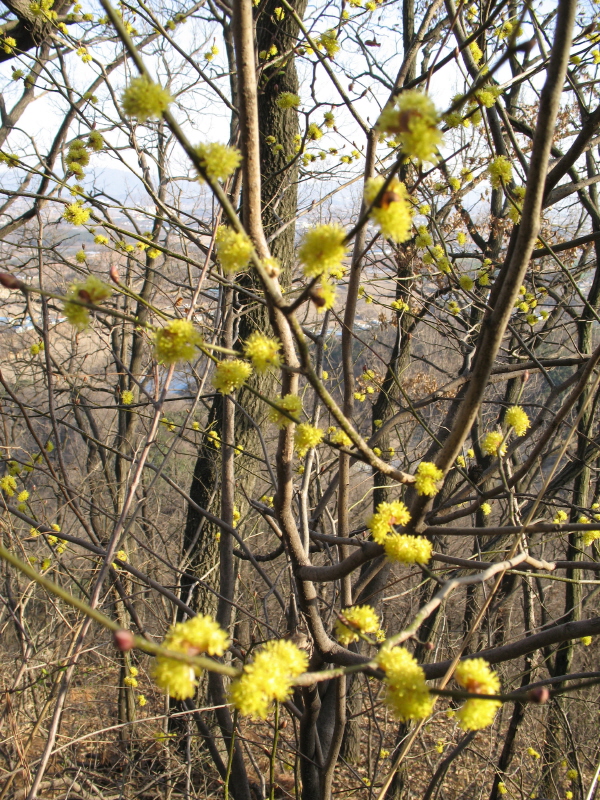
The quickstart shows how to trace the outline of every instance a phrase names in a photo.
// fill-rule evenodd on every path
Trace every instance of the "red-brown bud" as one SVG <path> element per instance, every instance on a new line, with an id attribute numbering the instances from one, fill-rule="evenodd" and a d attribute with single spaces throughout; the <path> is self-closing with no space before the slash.
<path id="1" fill-rule="evenodd" d="M 132 649 L 134 645 L 134 637 L 131 631 L 122 629 L 114 632 L 113 640 L 116 648 L 121 651 L 128 651 Z"/>
<path id="2" fill-rule="evenodd" d="M 110 269 L 109 274 L 111 279 L 114 283 L 118 285 L 119 283 L 119 277 L 118 266 L 114 264 L 110 266 Z"/>
<path id="3" fill-rule="evenodd" d="M 26 286 L 23 281 L 8 273 L 0 273 L 0 284 L 6 288 L 11 289 L 23 290 Z"/>
<path id="4" fill-rule="evenodd" d="M 530 702 L 537 704 L 544 704 L 548 702 L 550 698 L 550 690 L 546 687 L 537 687 L 528 691 L 528 698 Z"/>

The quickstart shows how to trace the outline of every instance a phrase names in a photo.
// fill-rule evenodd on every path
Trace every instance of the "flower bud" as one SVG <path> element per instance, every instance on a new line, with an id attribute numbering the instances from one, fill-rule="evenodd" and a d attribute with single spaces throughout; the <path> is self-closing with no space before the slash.
<path id="1" fill-rule="evenodd" d="M 23 290 L 25 288 L 25 284 L 19 279 L 12 275 L 8 273 L 0 273 L 0 284 L 6 288 L 11 289 Z"/>
<path id="2" fill-rule="evenodd" d="M 114 633 L 113 640 L 116 648 L 121 651 L 128 651 L 132 649 L 134 645 L 134 638 L 132 632 L 128 630 L 119 630 Z"/>
<path id="3" fill-rule="evenodd" d="M 550 692 L 548 688 L 544 686 L 545 687 L 537 687 L 529 691 L 527 696 L 530 702 L 537 704 L 544 704 L 548 702 L 550 698 Z"/>

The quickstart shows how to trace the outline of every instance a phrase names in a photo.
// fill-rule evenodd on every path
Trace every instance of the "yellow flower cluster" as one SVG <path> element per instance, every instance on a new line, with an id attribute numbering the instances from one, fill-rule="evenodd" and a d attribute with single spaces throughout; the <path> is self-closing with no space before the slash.
<path id="1" fill-rule="evenodd" d="M 131 390 L 126 390 L 122 392 L 121 401 L 123 405 L 131 405 L 134 401 L 134 394 Z"/>
<path id="2" fill-rule="evenodd" d="M 433 240 L 426 226 L 421 224 L 417 229 L 417 235 L 415 238 L 415 246 L 420 249 L 424 249 L 433 245 Z"/>
<path id="3" fill-rule="evenodd" d="M 490 181 L 493 188 L 497 189 L 501 187 L 503 183 L 508 183 L 512 177 L 512 165 L 506 156 L 499 156 L 492 160 L 488 167 L 488 173 L 490 177 Z"/>
<path id="4" fill-rule="evenodd" d="M 491 514 L 492 508 L 490 504 L 486 502 L 485 502 L 481 504 L 481 511 L 484 516 L 488 516 Z"/>
<path id="5" fill-rule="evenodd" d="M 584 532 L 583 536 L 583 540 L 584 546 L 588 546 L 596 540 L 600 538 L 600 530 L 589 530 Z M 579 524 L 591 524 L 591 521 L 587 517 L 582 515 L 578 519 Z"/>
<path id="6" fill-rule="evenodd" d="M 204 653 L 213 656 L 223 656 L 229 645 L 228 636 L 210 616 L 199 615 L 182 623 L 175 624 L 165 638 L 163 645 L 169 649 L 190 656 L 194 656 Z M 169 693 L 175 699 L 182 700 L 192 697 L 195 692 L 199 670 L 183 662 L 164 656 L 158 656 L 152 672 L 153 679 L 162 690 Z"/>
<path id="7" fill-rule="evenodd" d="M 141 122 L 145 122 L 150 119 L 160 119 L 172 100 L 172 98 L 168 91 L 144 76 L 133 79 L 123 93 L 121 101 L 122 109 L 125 115 L 136 119 Z"/>
<path id="8" fill-rule="evenodd" d="M 294 417 L 298 417 L 302 410 L 302 400 L 298 395 L 292 394 L 288 394 L 277 401 L 278 408 Z M 278 409 L 272 408 L 269 415 L 269 420 L 280 428 L 283 428 L 292 423 L 288 416 L 282 413 Z"/>
<path id="9" fill-rule="evenodd" d="M 381 503 L 377 506 L 377 510 L 367 523 L 367 528 L 370 530 L 374 540 L 379 544 L 383 544 L 387 535 L 393 532 L 393 526 L 397 525 L 403 527 L 410 522 L 410 515 L 407 508 L 401 500 L 395 500 L 390 503 Z"/>
<path id="10" fill-rule="evenodd" d="M 90 209 L 84 208 L 80 201 L 67 206 L 64 211 L 62 217 L 68 222 L 76 226 L 84 225 L 88 220 L 90 216 Z"/>
<path id="11" fill-rule="evenodd" d="M 212 384 L 216 390 L 224 394 L 229 394 L 242 387 L 252 373 L 252 367 L 248 363 L 238 359 L 220 361 L 216 365 L 215 372 L 212 378 Z"/>
<path id="12" fill-rule="evenodd" d="M 335 29 L 330 29 L 320 35 L 317 41 L 317 45 L 320 49 L 324 49 L 327 54 L 332 60 L 340 49 L 340 46 L 337 37 L 337 33 Z"/>
<path id="13" fill-rule="evenodd" d="M 396 717 L 401 720 L 422 719 L 430 715 L 433 708 L 433 700 L 430 695 L 425 679 L 424 671 L 418 664 L 416 660 L 405 648 L 395 647 L 390 649 L 382 648 L 377 657 L 377 663 L 385 673 L 385 681 L 387 688 L 386 702 Z"/>
<path id="14" fill-rule="evenodd" d="M 507 410 L 505 417 L 505 421 L 508 427 L 513 429 L 517 436 L 523 436 L 530 426 L 530 421 L 528 416 L 524 410 L 519 406 L 513 406 Z"/>
<path id="15" fill-rule="evenodd" d="M 97 131 L 93 130 L 89 133 L 87 145 L 92 151 L 99 152 L 103 150 L 104 144 L 104 139 L 101 133 Z"/>
<path id="16" fill-rule="evenodd" d="M 244 269 L 248 266 L 253 249 L 252 243 L 245 233 L 239 233 L 225 226 L 220 226 L 217 232 L 216 239 L 216 249 L 218 257 L 224 271 L 228 275 L 232 275 Z"/>
<path id="17" fill-rule="evenodd" d="M 415 484 L 415 488 L 418 495 L 434 496 L 438 491 L 437 482 L 443 478 L 443 472 L 439 469 L 431 462 L 421 462 L 417 468 Z"/>
<path id="18" fill-rule="evenodd" d="M 0 481 L 0 487 L 5 494 L 9 497 L 12 497 L 17 487 L 16 479 L 11 475 L 5 475 Z"/>
<path id="19" fill-rule="evenodd" d="M 390 183 L 377 205 L 373 207 L 370 213 L 371 219 L 378 225 L 383 236 L 397 243 L 401 243 L 410 238 L 412 220 L 411 209 L 405 184 L 395 178 Z M 369 205 L 374 202 L 385 181 L 384 176 L 379 176 L 368 179 L 365 185 L 365 200 Z"/>
<path id="20" fill-rule="evenodd" d="M 462 289 L 466 291 L 471 291 L 474 286 L 474 282 L 472 278 L 466 274 L 462 274 L 459 279 L 459 283 Z"/>
<path id="21" fill-rule="evenodd" d="M 391 534 L 385 538 L 384 544 L 386 555 L 391 561 L 407 564 L 425 564 L 431 559 L 432 546 L 429 540 L 421 536 L 413 536 L 405 534 Z"/>
<path id="22" fill-rule="evenodd" d="M 284 640 L 274 640 L 264 644 L 256 654 L 252 663 L 245 666 L 242 676 L 233 682 L 230 689 L 230 698 L 232 703 L 242 714 L 262 719 L 266 719 L 273 701 L 284 702 L 289 697 L 294 679 L 306 671 L 308 664 L 308 656 L 291 642 Z"/>
<path id="23" fill-rule="evenodd" d="M 306 455 L 307 451 L 317 446 L 322 441 L 323 435 L 323 430 L 314 426 L 309 423 L 302 423 L 297 426 L 294 437 L 295 447 L 300 457 Z"/>
<path id="24" fill-rule="evenodd" d="M 362 606 L 353 606 L 343 610 L 342 614 L 346 621 L 350 623 L 351 628 L 339 619 L 336 621 L 335 630 L 338 641 L 345 646 L 360 639 L 359 632 L 365 634 L 377 634 L 380 628 L 379 617 L 373 608 L 367 604 Z"/>
<path id="25" fill-rule="evenodd" d="M 348 448 L 352 446 L 352 441 L 348 435 L 344 431 L 340 429 L 341 430 L 334 430 L 330 437 L 332 443 Z"/>
<path id="26" fill-rule="evenodd" d="M 495 431 L 486 434 L 482 442 L 482 448 L 485 453 L 490 456 L 497 455 L 503 456 L 506 452 L 506 443 L 503 444 L 503 437 L 502 433 Z"/>
<path id="27" fill-rule="evenodd" d="M 429 161 L 435 163 L 437 151 L 442 142 L 442 135 L 438 129 L 439 117 L 433 103 L 429 97 L 421 92 L 409 90 L 401 93 L 394 102 L 387 105 L 383 110 L 377 124 L 378 130 L 383 133 L 396 134 L 403 151 L 408 157 L 413 157 L 419 161 Z"/>
<path id="28" fill-rule="evenodd" d="M 268 337 L 256 331 L 250 335 L 243 346 L 245 356 L 250 359 L 255 370 L 259 373 L 264 373 L 270 368 L 278 368 L 281 364 L 281 358 L 279 354 L 280 342 L 275 338 Z"/>
<path id="29" fill-rule="evenodd" d="M 64 312 L 67 319 L 72 325 L 81 330 L 85 329 L 89 323 L 89 312 L 87 308 L 72 301 L 75 300 L 96 305 L 111 296 L 111 288 L 105 283 L 95 276 L 91 275 L 82 283 L 75 283 L 71 285 L 66 296 L 66 301 L 64 307 Z"/>
<path id="30" fill-rule="evenodd" d="M 283 92 L 279 94 L 276 100 L 276 105 L 281 109 L 297 108 L 300 104 L 301 100 L 299 96 L 291 92 Z"/>
<path id="31" fill-rule="evenodd" d="M 488 662 L 481 658 L 462 660 L 458 665 L 455 672 L 455 678 L 459 685 L 464 688 L 470 693 L 477 694 L 497 694 L 500 690 L 500 683 L 496 673 L 490 669 Z M 481 700 L 473 698 L 466 701 L 458 712 L 461 728 L 466 731 L 482 729 L 492 724 L 497 709 L 502 703 L 497 700 Z"/>
<path id="32" fill-rule="evenodd" d="M 344 243 L 345 231 L 340 225 L 320 225 L 306 232 L 302 241 L 298 254 L 306 277 L 315 278 L 340 266 L 346 253 L 346 247 Z"/>
<path id="33" fill-rule="evenodd" d="M 199 158 L 200 164 L 210 178 L 217 180 L 225 181 L 237 168 L 241 161 L 241 153 L 237 148 L 218 143 L 207 143 L 196 146 L 195 151 Z"/>
<path id="34" fill-rule="evenodd" d="M 317 141 L 322 138 L 323 132 L 319 126 L 315 123 L 311 123 L 307 130 L 307 138 L 311 141 Z"/>
<path id="35" fill-rule="evenodd" d="M 83 168 L 88 165 L 90 158 L 88 151 L 83 141 L 78 139 L 72 142 L 70 146 L 65 160 L 70 171 L 77 176 L 83 175 Z"/>
<path id="36" fill-rule="evenodd" d="M 367 522 L 367 526 L 376 542 L 380 544 L 384 544 L 385 539 L 389 534 L 393 532 L 393 526 L 406 526 L 410 520 L 410 514 L 405 504 L 400 501 L 394 501 L 392 502 L 383 502 L 379 504 L 376 511 Z"/>
<path id="37" fill-rule="evenodd" d="M 405 564 L 420 563 L 427 563 L 431 556 L 432 547 L 430 542 L 423 537 L 401 534 L 393 532 L 393 526 L 406 526 L 410 520 L 410 515 L 404 503 L 400 501 L 394 501 L 390 503 L 384 502 L 379 504 L 376 513 L 372 515 L 367 524 L 374 540 L 385 548 L 386 555 L 390 560 Z"/>
<path id="38" fill-rule="evenodd" d="M 194 327 L 191 321 L 182 319 L 177 319 L 171 321 L 155 333 L 154 340 L 154 352 L 156 360 L 164 364 L 174 364 L 179 361 L 190 360 L 194 357 L 196 348 L 202 341 L 202 337 Z"/>

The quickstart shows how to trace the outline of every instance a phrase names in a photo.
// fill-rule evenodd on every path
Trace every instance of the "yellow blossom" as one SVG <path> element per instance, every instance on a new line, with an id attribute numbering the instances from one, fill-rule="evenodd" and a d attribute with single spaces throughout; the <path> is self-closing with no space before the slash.
<path id="1" fill-rule="evenodd" d="M 123 405 L 131 405 L 134 401 L 134 393 L 129 390 L 123 390 L 121 397 L 121 401 Z"/>
<path id="2" fill-rule="evenodd" d="M 268 642 L 257 651 L 252 663 L 245 665 L 243 673 L 230 687 L 230 698 L 232 703 L 242 714 L 262 719 L 266 719 L 273 701 L 284 702 L 291 693 L 293 680 L 307 670 L 308 664 L 308 656 L 291 642 L 284 640 L 274 640 Z"/>
<path id="3" fill-rule="evenodd" d="M 411 212 L 406 187 L 403 183 L 394 178 L 377 204 L 371 209 L 370 216 L 379 227 L 383 236 L 397 243 L 401 243 L 410 238 L 412 221 Z M 365 186 L 365 201 L 370 204 L 374 202 L 385 181 L 384 176 L 379 176 L 368 179 Z"/>
<path id="4" fill-rule="evenodd" d="M 126 116 L 132 117 L 141 122 L 145 122 L 150 119 L 160 118 L 168 107 L 172 99 L 168 91 L 146 77 L 142 76 L 133 79 L 123 93 L 121 101 L 123 111 Z"/>
<path id="5" fill-rule="evenodd" d="M 462 289 L 466 291 L 471 291 L 474 286 L 474 280 L 468 275 L 464 274 L 460 276 L 459 282 Z"/>
<path id="6" fill-rule="evenodd" d="M 329 128 L 333 128 L 335 124 L 335 119 L 334 115 L 332 111 L 325 111 L 324 114 L 324 123 L 325 127 Z"/>
<path id="7" fill-rule="evenodd" d="M 392 648 L 382 648 L 377 657 L 378 664 L 385 673 L 385 681 L 387 689 L 386 702 L 396 717 L 401 720 L 422 719 L 430 715 L 433 708 L 433 700 L 430 695 L 425 679 L 424 671 L 418 664 L 416 660 L 405 648 L 396 647 Z"/>
<path id="8" fill-rule="evenodd" d="M 300 457 L 303 457 L 309 449 L 316 447 L 322 441 L 323 435 L 323 430 L 314 426 L 309 423 L 302 423 L 296 427 L 294 438 L 295 447 Z"/>
<path id="9" fill-rule="evenodd" d="M 217 450 L 221 448 L 221 441 L 219 436 L 217 432 L 212 430 L 207 433 L 207 438 L 210 444 Z M 199 430 L 199 425 L 198 428 Z"/>
<path id="10" fill-rule="evenodd" d="M 405 504 L 400 501 L 395 501 L 391 502 L 383 502 L 378 505 L 376 511 L 367 522 L 367 526 L 371 532 L 373 539 L 378 543 L 383 545 L 388 534 L 393 533 L 393 526 L 406 526 L 410 520 L 410 514 Z"/>
<path id="11" fill-rule="evenodd" d="M 525 411 L 519 406 L 513 406 L 508 409 L 505 415 L 505 421 L 508 427 L 514 429 L 515 434 L 522 437 L 530 426 L 530 421 Z"/>
<path id="12" fill-rule="evenodd" d="M 314 278 L 336 267 L 340 266 L 346 253 L 346 247 L 344 243 L 345 235 L 344 229 L 338 225 L 320 225 L 306 232 L 302 241 L 298 254 L 304 270 L 304 274 L 309 278 Z"/>
<path id="13" fill-rule="evenodd" d="M 486 502 L 485 502 L 481 504 L 481 510 L 484 516 L 488 516 L 491 514 L 492 508 L 490 504 Z"/>
<path id="14" fill-rule="evenodd" d="M 163 643 L 166 648 L 190 656 L 195 656 L 205 652 L 212 656 L 222 656 L 230 645 L 227 635 L 209 615 L 199 615 L 181 623 L 175 624 L 170 630 Z M 159 687 L 176 699 L 182 700 L 193 696 L 196 689 L 197 668 L 165 656 L 158 656 L 151 674 Z"/>
<path id="15" fill-rule="evenodd" d="M 498 793 L 502 795 L 507 794 L 508 790 L 503 782 L 499 782 L 498 785 Z"/>
<path id="16" fill-rule="evenodd" d="M 5 475 L 0 481 L 0 489 L 9 497 L 13 496 L 17 487 L 16 479 L 11 475 Z"/>
<path id="17" fill-rule="evenodd" d="M 324 49 L 328 56 L 333 60 L 334 57 L 341 48 L 337 39 L 337 33 L 334 29 L 330 29 L 321 34 L 316 42 L 320 49 Z"/>
<path id="18" fill-rule="evenodd" d="M 177 319 L 169 322 L 154 334 L 154 351 L 157 361 L 164 364 L 174 364 L 179 361 L 190 360 L 194 358 L 197 346 L 201 343 L 202 338 L 191 321 L 183 319 Z"/>
<path id="19" fill-rule="evenodd" d="M 218 257 L 224 271 L 228 275 L 232 275 L 246 268 L 249 264 L 253 249 L 252 243 L 245 233 L 239 233 L 225 226 L 220 226 L 217 232 L 216 239 L 216 249 Z"/>
<path id="20" fill-rule="evenodd" d="M 20 503 L 25 503 L 29 498 L 29 492 L 26 490 L 24 490 L 19 493 L 17 497 L 17 501 Z"/>
<path id="21" fill-rule="evenodd" d="M 343 610 L 342 615 L 347 622 L 351 623 L 351 627 L 348 626 L 338 618 L 335 628 L 336 637 L 341 644 L 345 646 L 360 639 L 359 631 L 364 634 L 376 634 L 380 629 L 379 617 L 373 608 L 368 605 L 354 606 Z"/>
<path id="22" fill-rule="evenodd" d="M 292 420 L 287 415 L 280 413 L 279 409 L 286 412 L 296 419 L 302 410 L 302 402 L 300 397 L 294 394 L 288 394 L 276 402 L 278 409 L 272 408 L 269 414 L 269 420 L 281 428 L 286 426 L 292 424 Z"/>
<path id="23" fill-rule="evenodd" d="M 215 389 L 223 394 L 229 394 L 240 388 L 245 383 L 252 373 L 252 367 L 248 363 L 238 359 L 221 361 L 216 364 L 215 372 L 212 378 L 212 383 Z"/>
<path id="24" fill-rule="evenodd" d="M 320 128 L 316 123 L 311 123 L 307 130 L 307 138 L 312 141 L 318 141 L 323 136 L 323 132 Z"/>
<path id="25" fill-rule="evenodd" d="M 279 94 L 276 100 L 276 104 L 279 108 L 283 109 L 296 108 L 299 106 L 301 101 L 299 96 L 291 92 L 283 92 Z"/>
<path id="26" fill-rule="evenodd" d="M 89 310 L 84 306 L 79 305 L 76 301 L 92 304 L 96 305 L 105 300 L 112 294 L 112 288 L 95 276 L 91 275 L 82 283 L 75 283 L 70 286 L 66 297 L 66 301 L 64 307 L 65 316 L 70 323 L 82 331 L 89 323 Z"/>
<path id="27" fill-rule="evenodd" d="M 502 184 L 510 181 L 512 177 L 512 165 L 506 156 L 498 156 L 489 164 L 488 171 L 492 187 L 496 189 L 501 188 Z"/>
<path id="28" fill-rule="evenodd" d="M 443 479 L 443 472 L 439 469 L 431 462 L 421 462 L 417 468 L 415 486 L 418 495 L 434 496 L 438 491 L 437 482 Z"/>
<path id="29" fill-rule="evenodd" d="M 330 281 L 322 280 L 320 285 L 315 288 L 311 296 L 319 311 L 332 308 L 334 304 L 336 296 L 336 286 Z"/>
<path id="30" fill-rule="evenodd" d="M 384 133 L 396 134 L 403 151 L 408 157 L 413 157 L 419 161 L 428 161 L 435 162 L 437 150 L 442 142 L 442 136 L 438 128 L 439 118 L 433 102 L 428 96 L 418 91 L 409 90 L 401 93 L 394 102 L 387 105 L 383 110 L 377 124 L 378 130 Z"/>
<path id="31" fill-rule="evenodd" d="M 430 541 L 421 536 L 413 536 L 405 534 L 394 533 L 385 537 L 383 544 L 387 558 L 393 561 L 406 564 L 425 564 L 430 560 L 432 551 L 432 546 Z"/>
<path id="32" fill-rule="evenodd" d="M 455 678 L 458 684 L 473 694 L 497 694 L 500 690 L 500 683 L 496 673 L 490 669 L 488 662 L 481 658 L 462 660 L 458 665 L 455 672 Z M 461 729 L 466 730 L 477 730 L 489 726 L 493 722 L 497 709 L 502 703 L 497 700 L 490 700 L 468 699 L 458 712 Z"/>
<path id="33" fill-rule="evenodd" d="M 583 540 L 584 546 L 588 546 L 594 542 L 595 540 L 600 538 L 600 530 L 589 530 L 584 532 L 583 536 Z M 585 516 L 579 516 L 578 522 L 582 524 L 591 524 L 590 520 Z"/>
<path id="34" fill-rule="evenodd" d="M 90 209 L 84 207 L 79 203 L 73 203 L 66 207 L 62 215 L 65 220 L 76 226 L 84 225 L 88 221 L 90 214 Z"/>
<path id="35" fill-rule="evenodd" d="M 201 165 L 208 177 L 218 180 L 224 181 L 234 172 L 241 162 L 241 153 L 237 148 L 218 143 L 204 143 L 196 146 L 195 151 L 198 156 Z"/>
<path id="36" fill-rule="evenodd" d="M 535 749 L 531 747 L 527 747 L 527 752 L 529 756 L 535 759 L 537 759 L 541 758 L 541 757 L 540 753 L 535 750 Z"/>
<path id="37" fill-rule="evenodd" d="M 352 441 L 348 435 L 342 430 L 335 430 L 332 434 L 330 438 L 332 443 L 348 448 L 352 447 Z"/>
<path id="38" fill-rule="evenodd" d="M 138 704 L 140 707 L 144 707 L 147 703 L 147 701 L 146 697 L 142 694 L 140 694 L 137 699 Z"/>
<path id="39" fill-rule="evenodd" d="M 476 65 L 478 65 L 481 61 L 483 57 L 483 53 L 481 49 L 478 44 L 474 41 L 469 44 L 469 50 Z"/>
<path id="40" fill-rule="evenodd" d="M 281 358 L 279 354 L 280 342 L 275 338 L 271 338 L 264 335 L 255 330 L 244 343 L 243 348 L 245 356 L 250 359 L 255 370 L 259 373 L 264 373 L 270 368 L 278 368 L 281 364 Z"/>
<path id="41" fill-rule="evenodd" d="M 506 443 L 502 444 L 504 436 L 499 432 L 494 431 L 486 434 L 482 442 L 482 450 L 488 455 L 498 455 L 503 456 L 506 452 Z"/>

